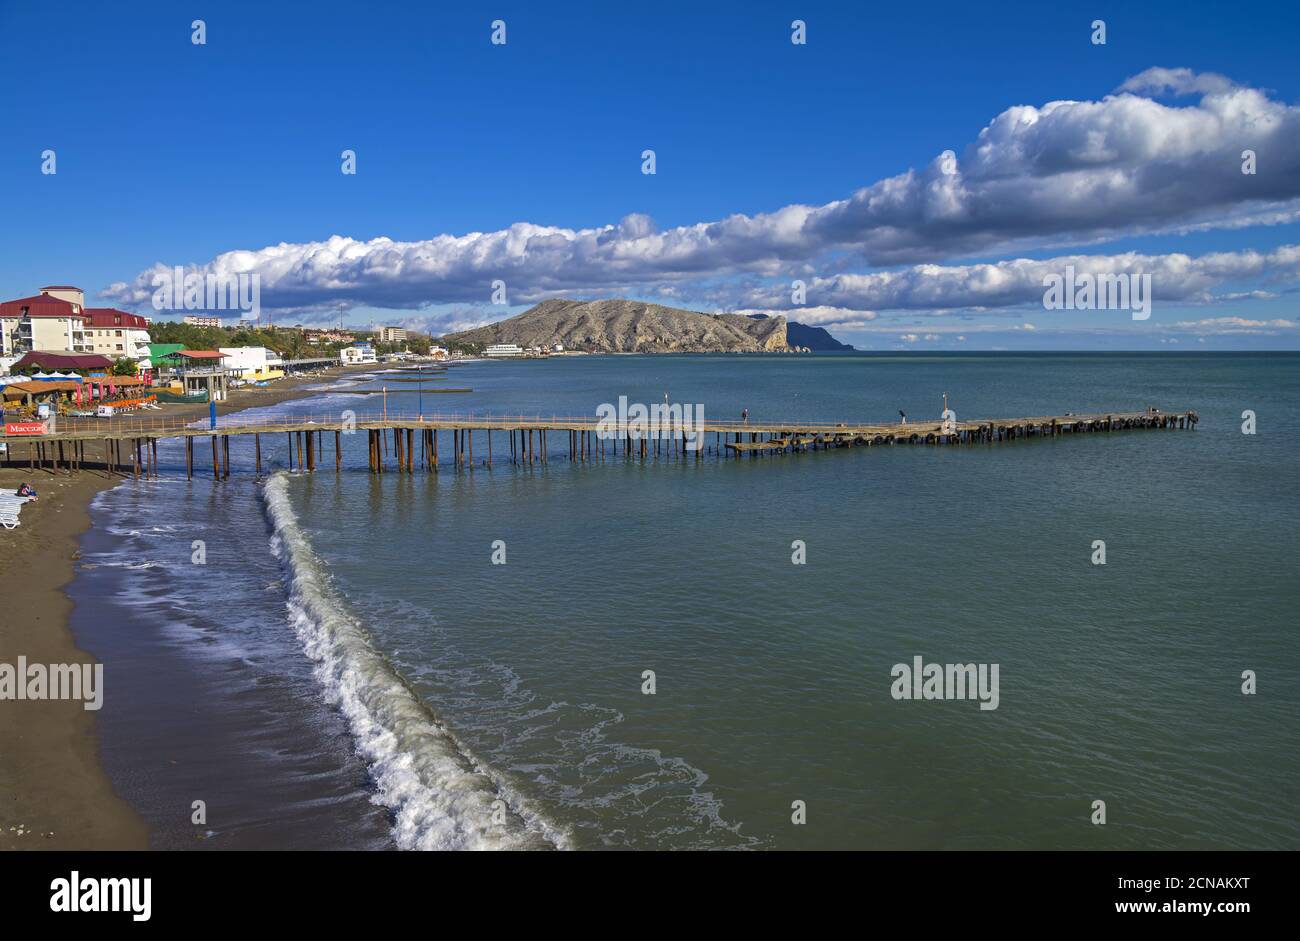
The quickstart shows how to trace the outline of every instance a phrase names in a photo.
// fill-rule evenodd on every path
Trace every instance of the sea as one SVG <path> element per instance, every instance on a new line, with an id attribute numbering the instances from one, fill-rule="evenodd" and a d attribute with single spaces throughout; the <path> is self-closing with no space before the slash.
<path id="1" fill-rule="evenodd" d="M 335 471 L 332 434 L 314 474 L 291 469 L 285 435 L 263 436 L 264 476 L 256 478 L 251 439 L 231 438 L 231 479 L 186 478 L 180 445 L 162 442 L 160 480 L 128 480 L 96 497 L 71 593 L 76 639 L 106 665 L 99 746 L 113 785 L 148 822 L 156 848 L 429 849 L 1300 849 L 1300 679 L 1297 470 L 1300 448 L 1300 354 L 1193 352 L 592 356 L 467 363 L 433 375 L 388 370 L 323 383 L 314 397 L 237 415 L 452 414 L 595 417 L 602 404 L 671 402 L 703 407 L 704 418 L 844 422 L 938 419 L 946 395 L 959 420 L 1159 408 L 1199 413 L 1196 430 L 1114 432 L 954 447 L 863 447 L 733 458 L 708 447 L 699 455 L 569 462 L 566 436 L 552 433 L 547 464 L 512 465 L 505 436 L 475 435 L 474 465 L 457 472 L 444 433 L 439 473 L 370 475 L 364 434 L 343 435 L 342 471 Z M 897 666 L 920 663 L 997 665 L 997 707 L 966 697 L 898 698 Z"/>

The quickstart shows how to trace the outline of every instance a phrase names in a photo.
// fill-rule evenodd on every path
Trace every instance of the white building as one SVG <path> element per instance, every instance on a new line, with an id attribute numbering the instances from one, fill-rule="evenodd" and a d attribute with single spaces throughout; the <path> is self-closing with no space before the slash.
<path id="1" fill-rule="evenodd" d="M 71 286 L 46 286 L 36 295 L 0 303 L 0 355 L 19 355 L 25 352 L 37 351 L 90 353 L 83 291 Z"/>
<path id="2" fill-rule="evenodd" d="M 212 327 L 219 328 L 224 326 L 220 317 L 204 316 L 188 315 L 183 317 L 183 323 L 187 325 L 202 327 Z"/>
<path id="3" fill-rule="evenodd" d="M 374 349 L 369 343 L 357 343 L 339 350 L 340 360 L 343 365 L 372 364 L 377 363 L 377 357 Z"/>
<path id="4" fill-rule="evenodd" d="M 485 349 L 484 355 L 490 357 L 518 357 L 524 355 L 524 350 L 516 344 L 492 344 Z"/>
<path id="5" fill-rule="evenodd" d="M 110 308 L 85 308 L 83 312 L 86 316 L 85 329 L 88 351 L 116 359 L 121 358 L 134 359 L 148 368 L 150 336 L 148 331 L 149 321 L 145 317 Z"/>
<path id="6" fill-rule="evenodd" d="M 282 360 L 278 352 L 262 347 L 248 347 L 224 348 L 218 350 L 226 356 L 225 365 L 236 378 L 246 381 L 259 381 L 277 379 L 284 377 Z"/>
<path id="7" fill-rule="evenodd" d="M 378 342 L 385 343 L 401 343 L 407 341 L 407 332 L 404 328 L 384 326 L 379 326 L 374 329 Z"/>

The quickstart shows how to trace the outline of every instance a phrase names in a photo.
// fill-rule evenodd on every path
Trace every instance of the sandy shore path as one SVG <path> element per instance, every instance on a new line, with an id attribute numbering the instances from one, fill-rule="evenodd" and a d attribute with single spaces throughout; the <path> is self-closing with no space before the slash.
<path id="1" fill-rule="evenodd" d="M 1 701 L 0 706 L 0 849 L 147 849 L 149 833 L 142 819 L 116 792 L 99 762 L 94 712 L 85 710 L 81 701 Z M 28 470 L 21 443 L 13 467 L 0 465 L 0 488 L 12 492 L 24 480 L 36 487 L 41 499 L 22 508 L 18 529 L 0 533 L 0 662 L 16 666 L 19 655 L 31 663 L 93 663 L 93 657 L 78 648 L 68 623 L 72 605 L 63 588 L 73 579 L 81 535 L 90 527 L 89 504 L 97 492 L 119 485 L 122 481 L 92 467 L 75 476 Z M 272 387 L 235 390 L 218 408 L 219 415 L 310 396 L 309 387 L 366 367 L 332 368 L 328 375 L 280 381 Z M 199 418 L 208 415 L 208 405 L 169 405 L 160 415 Z M 104 672 L 105 696 L 112 697 L 111 671 Z M 88 461 L 100 455 L 88 450 Z"/>

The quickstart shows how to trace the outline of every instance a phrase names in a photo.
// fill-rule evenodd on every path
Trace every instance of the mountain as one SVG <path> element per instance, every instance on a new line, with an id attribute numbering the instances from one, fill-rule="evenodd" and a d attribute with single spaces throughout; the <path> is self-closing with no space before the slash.
<path id="1" fill-rule="evenodd" d="M 836 340 L 825 328 L 805 325 L 792 321 L 787 324 L 787 341 L 790 346 L 803 347 L 813 351 L 853 351 L 854 347 Z"/>
<path id="2" fill-rule="evenodd" d="M 447 335 L 444 339 L 451 342 L 491 344 L 506 343 L 525 347 L 550 347 L 559 342 L 566 350 L 631 353 L 706 352 L 784 352 L 787 348 L 786 320 L 781 316 L 756 320 L 740 315 L 726 314 L 712 315 L 625 299 L 583 301 L 549 299 L 514 317 L 482 327 Z"/>

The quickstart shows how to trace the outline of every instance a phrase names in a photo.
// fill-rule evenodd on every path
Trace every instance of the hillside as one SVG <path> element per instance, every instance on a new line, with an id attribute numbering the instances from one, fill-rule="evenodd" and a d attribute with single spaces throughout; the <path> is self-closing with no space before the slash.
<path id="1" fill-rule="evenodd" d="M 514 317 L 479 328 L 448 335 L 446 341 L 485 344 L 510 343 L 525 347 L 550 347 L 559 342 L 566 350 L 631 353 L 707 352 L 782 352 L 787 349 L 786 320 L 780 316 L 757 320 L 730 314 L 713 315 L 619 298 L 586 302 L 553 298 Z"/>
<path id="2" fill-rule="evenodd" d="M 816 352 L 823 351 L 853 351 L 854 346 L 837 341 L 828 331 L 820 327 L 805 325 L 791 321 L 787 325 L 787 341 L 791 346 L 802 347 Z"/>

